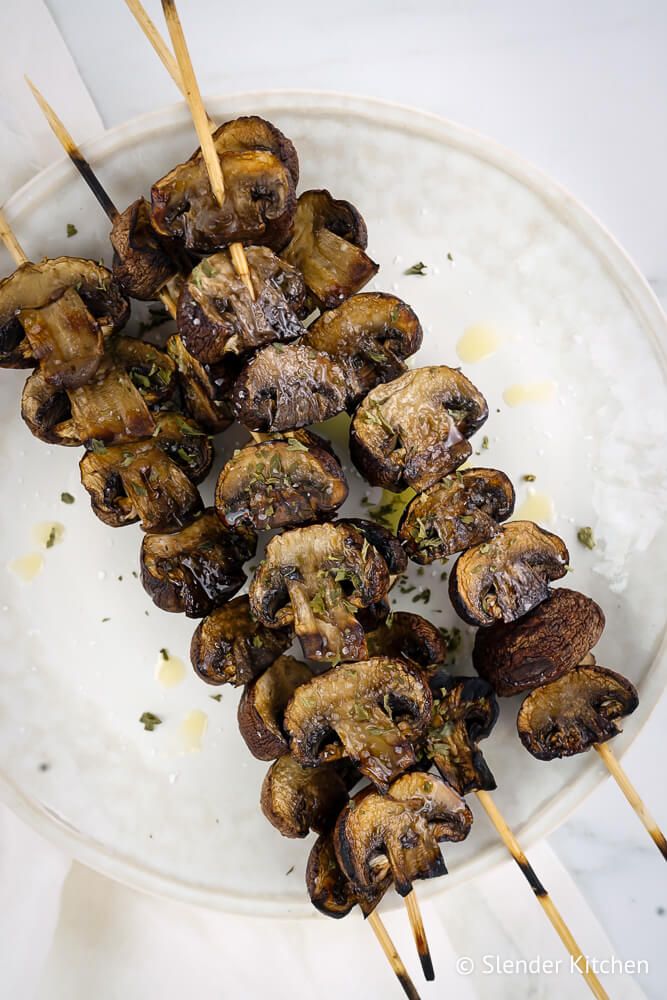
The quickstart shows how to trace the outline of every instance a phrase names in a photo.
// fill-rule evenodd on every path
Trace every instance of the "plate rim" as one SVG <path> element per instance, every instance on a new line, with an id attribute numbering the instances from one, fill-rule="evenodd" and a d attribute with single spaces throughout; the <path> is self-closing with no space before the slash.
<path id="1" fill-rule="evenodd" d="M 626 300 L 639 316 L 663 371 L 667 374 L 667 319 L 656 296 L 636 263 L 600 219 L 565 187 L 527 159 L 483 133 L 438 114 L 390 100 L 329 90 L 287 88 L 205 95 L 208 107 L 255 102 L 265 114 L 282 106 L 289 111 L 347 112 L 406 129 L 425 132 L 424 125 L 430 125 L 436 139 L 496 166 L 541 198 L 581 238 L 604 264 Z M 253 896 L 208 887 L 154 870 L 79 830 L 43 802 L 26 794 L 0 769 L 0 799 L 37 832 L 88 867 L 131 888 L 173 900 L 249 917 L 295 919 L 320 917 L 307 901 L 296 903 L 277 895 Z M 554 832 L 609 776 L 598 758 L 590 757 L 584 771 L 515 831 L 525 847 L 530 847 Z M 178 101 L 127 120 L 80 145 L 91 163 L 98 162 L 141 133 L 160 131 L 190 118 L 184 101 Z M 640 686 L 640 706 L 629 722 L 629 731 L 615 741 L 616 755 L 621 760 L 644 729 L 663 691 L 659 675 L 663 672 L 667 651 L 667 628 Z M 14 192 L 3 206 L 10 221 L 29 210 L 36 197 L 42 197 L 51 185 L 63 182 L 74 168 L 65 155 L 48 165 Z M 421 898 L 433 898 L 496 867 L 508 857 L 502 843 L 484 848 L 476 857 L 451 870 L 448 878 L 420 885 Z"/>

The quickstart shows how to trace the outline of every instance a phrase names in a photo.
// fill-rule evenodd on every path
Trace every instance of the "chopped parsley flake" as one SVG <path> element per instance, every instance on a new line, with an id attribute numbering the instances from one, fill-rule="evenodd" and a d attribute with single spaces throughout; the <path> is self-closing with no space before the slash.
<path id="1" fill-rule="evenodd" d="M 144 726 L 144 730 L 151 732 L 155 729 L 155 727 L 162 724 L 162 719 L 153 713 L 151 712 L 143 712 L 138 721 Z"/>
<path id="2" fill-rule="evenodd" d="M 70 505 L 75 503 L 75 497 L 68 492 L 62 492 L 60 496 L 61 501 L 66 504 Z"/>
<path id="3" fill-rule="evenodd" d="M 584 546 L 591 550 L 595 549 L 597 544 L 594 535 L 593 529 L 589 526 L 578 528 L 577 535 L 578 541 Z"/>
<path id="4" fill-rule="evenodd" d="M 427 271 L 427 265 L 421 261 L 414 264 L 405 270 L 404 275 L 418 275 L 422 276 L 426 275 Z"/>
<path id="5" fill-rule="evenodd" d="M 66 231 L 67 239 L 77 235 L 78 231 L 75 225 L 71 223 L 67 223 L 66 227 Z"/>

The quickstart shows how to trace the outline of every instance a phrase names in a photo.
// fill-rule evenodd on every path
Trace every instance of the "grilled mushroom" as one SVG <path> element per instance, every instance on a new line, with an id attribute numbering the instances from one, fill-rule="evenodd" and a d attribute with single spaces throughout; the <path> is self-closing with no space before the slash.
<path id="1" fill-rule="evenodd" d="M 38 368 L 27 377 L 21 397 L 21 416 L 33 435 L 46 443 L 69 446 L 80 446 L 82 442 L 79 432 L 72 419 L 72 413 L 69 396 L 66 390 L 57 388 L 47 382 L 42 372 Z"/>
<path id="2" fill-rule="evenodd" d="M 334 833 L 334 847 L 342 871 L 356 889 L 362 892 L 372 891 L 378 881 L 385 878 L 388 866 L 397 892 L 403 897 L 409 893 L 415 880 L 446 875 L 446 867 L 438 844 L 443 841 L 460 841 L 466 837 L 472 824 L 472 814 L 462 798 L 437 775 L 415 772 L 400 777 L 392 783 L 386 795 L 371 792 L 358 794 L 339 816 Z"/>
<path id="3" fill-rule="evenodd" d="M 347 359 L 354 368 L 359 384 L 359 398 L 378 383 L 397 378 L 405 371 L 404 361 L 419 350 L 422 342 L 422 329 L 417 317 L 411 308 L 396 296 L 383 293 L 363 293 L 352 297 L 337 308 L 320 316 L 309 329 L 304 342 L 313 348 L 327 353 L 338 360 Z"/>
<path id="4" fill-rule="evenodd" d="M 216 487 L 215 502 L 220 517 L 229 525 L 248 523 L 260 531 L 306 524 L 331 517 L 348 496 L 348 488 L 342 468 L 331 452 L 320 446 L 320 440 L 314 435 L 304 435 L 305 442 L 298 437 L 276 437 L 246 446 L 235 453 L 221 470 Z"/>
<path id="5" fill-rule="evenodd" d="M 133 202 L 127 209 L 114 218 L 110 235 L 110 241 L 114 250 L 113 275 L 125 294 L 135 299 L 148 301 L 156 299 L 161 288 L 179 271 L 189 272 L 191 266 L 185 254 L 179 249 L 174 241 L 159 236 L 151 224 L 149 205 L 143 197 Z"/>
<path id="6" fill-rule="evenodd" d="M 228 253 L 219 253 L 205 258 L 194 268 L 180 296 L 178 310 L 178 328 L 187 350 L 203 364 L 222 362 L 227 354 L 242 354 L 276 341 L 291 341 L 306 333 L 298 317 L 304 315 L 306 289 L 301 274 L 265 247 L 247 247 L 246 254 L 251 280 L 256 294 L 253 301 L 243 279 L 236 272 Z"/>
<path id="7" fill-rule="evenodd" d="M 269 769 L 263 782 L 260 803 L 263 814 L 284 837 L 299 838 L 306 837 L 310 831 L 321 833 L 331 829 L 338 815 L 349 800 L 345 782 L 332 766 L 313 767 L 305 768 L 288 755 L 275 760 Z"/>
<path id="8" fill-rule="evenodd" d="M 443 672 L 438 673 L 432 680 L 431 685 L 434 696 L 432 717 L 426 741 L 426 755 L 432 760 L 442 777 L 459 795 L 464 796 L 472 791 L 496 789 L 496 782 L 477 743 L 489 736 L 498 718 L 499 707 L 491 686 L 481 679 L 472 677 L 452 677 Z"/>
<path id="9" fill-rule="evenodd" d="M 200 149 L 154 184 L 151 190 L 152 223 L 158 233 L 180 239 L 188 249 L 205 255 L 237 241 L 279 248 L 290 238 L 296 205 L 295 186 L 298 175 L 298 161 L 293 145 L 277 128 L 259 118 L 242 118 L 222 124 L 213 135 L 222 170 L 225 192 L 224 203 L 220 206 L 214 197 Z"/>
<path id="10" fill-rule="evenodd" d="M 43 373 L 49 382 L 61 387 L 75 387 L 82 384 L 93 374 L 100 362 L 103 350 L 102 339 L 123 326 L 129 317 L 129 303 L 123 296 L 108 270 L 95 262 L 77 258 L 61 257 L 34 264 L 29 262 L 21 265 L 12 275 L 0 282 L 0 366 L 5 367 L 33 367 L 39 359 L 44 367 Z"/>
<path id="11" fill-rule="evenodd" d="M 156 416 L 156 429 L 153 434 L 154 441 L 172 460 L 184 470 L 191 481 L 196 484 L 201 483 L 206 478 L 213 461 L 213 446 L 210 439 L 194 421 L 175 411 L 165 411 Z"/>
<path id="12" fill-rule="evenodd" d="M 176 388 L 177 367 L 174 360 L 164 351 L 153 345 L 134 338 L 119 336 L 112 339 L 108 346 L 108 354 L 112 361 L 126 372 L 148 405 L 154 406 L 172 397 Z"/>
<path id="13" fill-rule="evenodd" d="M 258 676 L 292 644 L 292 634 L 289 628 L 269 629 L 257 621 L 251 614 L 248 597 L 244 595 L 235 598 L 203 619 L 193 635 L 190 652 L 192 665 L 195 671 L 202 680 L 213 685 L 228 683 L 237 686 L 248 683 Z"/>
<path id="14" fill-rule="evenodd" d="M 499 696 L 508 697 L 553 681 L 575 668 L 598 642 L 605 625 L 604 613 L 595 601 L 580 593 L 563 588 L 559 588 L 519 620 L 506 624 L 500 622 L 477 632 L 473 652 L 473 663 L 477 672 L 489 682 Z"/>
<path id="15" fill-rule="evenodd" d="M 326 309 L 334 308 L 365 285 L 378 272 L 378 266 L 364 253 L 367 243 L 367 231 L 362 216 L 350 202 L 334 199 L 327 190 L 309 190 L 299 196 L 296 208 L 292 239 L 282 252 L 281 256 L 302 272 L 315 306 Z"/>
<path id="16" fill-rule="evenodd" d="M 517 720 L 517 726 L 521 742 L 531 754 L 542 761 L 582 753 L 595 744 L 607 741 L 620 732 L 617 720 L 631 714 L 638 706 L 638 695 L 631 682 L 619 674 L 598 666 L 579 666 L 570 672 L 528 694 L 521 705 Z"/>
<path id="17" fill-rule="evenodd" d="M 321 913 L 336 919 L 346 916 L 358 904 L 366 917 L 370 914 L 391 884 L 388 863 L 380 866 L 384 874 L 380 881 L 376 881 L 372 889 L 361 892 L 356 891 L 343 873 L 338 863 L 331 832 L 318 836 L 309 855 L 306 872 L 306 884 L 311 902 Z"/>
<path id="18" fill-rule="evenodd" d="M 356 617 L 357 608 L 367 606 L 382 598 L 389 588 L 389 575 L 385 561 L 355 527 L 335 523 L 292 529 L 272 539 L 267 546 L 265 556 L 250 586 L 249 596 L 252 613 L 268 627 L 293 626 L 307 658 L 321 661 L 353 660 L 366 655 L 364 632 Z"/>
<path id="19" fill-rule="evenodd" d="M 462 619 L 471 624 L 483 626 L 491 625 L 496 621 L 511 622 L 525 614 L 549 596 L 549 583 L 566 575 L 569 555 L 563 540 L 529 521 L 516 521 L 505 525 L 497 535 L 489 541 L 471 548 L 458 558 L 450 575 L 449 592 L 453 606 Z"/>
<path id="20" fill-rule="evenodd" d="M 253 756 L 261 760 L 273 760 L 289 752 L 288 742 L 283 729 L 283 715 L 288 702 L 298 687 L 311 679 L 313 673 L 306 665 L 290 656 L 281 655 L 260 676 L 246 685 L 238 707 L 238 721 L 240 733 Z"/>
<path id="21" fill-rule="evenodd" d="M 368 653 L 371 657 L 382 656 L 393 658 L 400 657 L 418 664 L 422 669 L 435 666 L 445 662 L 448 652 L 447 642 L 440 631 L 430 622 L 418 615 L 406 612 L 395 612 L 390 614 L 385 622 L 367 634 Z"/>
<path id="22" fill-rule="evenodd" d="M 207 433 L 216 434 L 227 428 L 234 419 L 232 400 L 234 382 L 239 370 L 235 356 L 230 355 L 224 362 L 214 366 L 204 366 L 187 351 L 180 336 L 174 335 L 167 340 L 166 347 L 167 353 L 177 366 L 180 386 L 185 410 Z"/>
<path id="23" fill-rule="evenodd" d="M 234 392 L 235 413 L 238 420 L 249 429 L 264 432 L 297 429 L 313 423 L 321 422 L 344 411 L 358 390 L 358 384 L 350 367 L 302 344 L 281 345 L 273 344 L 259 351 L 246 365 L 237 380 Z"/>
<path id="24" fill-rule="evenodd" d="M 457 468 L 471 453 L 472 449 L 467 440 L 484 422 L 488 414 L 487 403 L 479 392 L 460 371 L 443 366 L 430 366 L 407 372 L 393 381 L 372 389 L 364 399 L 355 413 L 350 429 L 350 455 L 359 470 L 372 485 L 400 492 L 409 486 L 420 492 Z"/>
<path id="25" fill-rule="evenodd" d="M 397 533 L 411 559 L 419 564 L 428 564 L 489 540 L 499 532 L 499 523 L 511 516 L 514 508 L 514 490 L 508 477 L 502 472 L 491 469 L 469 468 L 446 477 L 412 499 L 404 510 Z"/>
<path id="26" fill-rule="evenodd" d="M 299 763 L 308 767 L 348 757 L 379 790 L 385 791 L 396 776 L 416 763 L 413 744 L 425 729 L 430 718 L 432 701 L 428 684 L 416 668 L 404 660 L 377 657 L 366 661 L 339 665 L 298 688 L 288 705 L 284 717 L 284 728 L 289 737 L 291 753 Z"/>
<path id="27" fill-rule="evenodd" d="M 343 518 L 336 523 L 349 525 L 360 531 L 366 539 L 380 554 L 385 561 L 390 574 L 394 577 L 404 572 L 407 567 L 407 558 L 400 543 L 394 534 L 387 528 L 373 521 L 360 518 Z"/>
<path id="28" fill-rule="evenodd" d="M 256 536 L 252 529 L 241 526 L 234 530 L 224 526 L 213 509 L 208 509 L 179 531 L 166 534 L 151 534 L 144 537 L 140 555 L 141 577 L 144 588 L 158 607 L 168 612 L 183 612 L 189 617 L 202 617 L 229 600 L 245 582 L 243 563 L 254 555 L 256 548 Z"/>

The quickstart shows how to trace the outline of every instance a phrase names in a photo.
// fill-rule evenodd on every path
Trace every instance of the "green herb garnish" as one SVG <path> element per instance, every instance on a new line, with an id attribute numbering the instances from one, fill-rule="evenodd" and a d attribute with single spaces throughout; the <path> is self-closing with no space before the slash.
<path id="1" fill-rule="evenodd" d="M 427 265 L 420 261 L 407 268 L 404 272 L 405 275 L 417 275 L 424 276 L 427 272 Z"/>
<path id="2" fill-rule="evenodd" d="M 75 497 L 68 492 L 62 492 L 60 496 L 61 501 L 66 504 L 70 505 L 75 503 Z"/>
<path id="3" fill-rule="evenodd" d="M 162 719 L 153 713 L 151 712 L 143 712 L 138 721 L 144 726 L 144 730 L 151 732 L 159 725 L 162 724 Z"/>
<path id="4" fill-rule="evenodd" d="M 77 235 L 78 231 L 75 225 L 71 223 L 67 223 L 66 227 L 66 231 L 67 239 Z"/>
<path id="5" fill-rule="evenodd" d="M 584 546 L 591 550 L 595 549 L 597 544 L 594 536 L 593 529 L 589 526 L 578 528 L 577 535 L 578 541 Z"/>

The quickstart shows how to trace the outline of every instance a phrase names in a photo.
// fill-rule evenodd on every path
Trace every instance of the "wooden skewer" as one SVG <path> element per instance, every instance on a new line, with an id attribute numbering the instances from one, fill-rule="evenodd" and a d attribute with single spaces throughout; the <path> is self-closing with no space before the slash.
<path id="1" fill-rule="evenodd" d="M 368 915 L 367 920 L 370 925 L 407 997 L 411 1000 L 420 1000 L 419 995 L 390 937 L 384 924 L 378 914 L 374 911 Z"/>
<path id="2" fill-rule="evenodd" d="M 3 209 L 0 209 L 0 239 L 12 256 L 16 264 L 20 266 L 28 261 L 28 258 L 15 235 L 6 217 Z"/>
<path id="3" fill-rule="evenodd" d="M 433 982 L 435 975 L 432 960 L 420 908 L 414 887 L 404 898 L 412 930 L 425 979 Z"/>
<path id="4" fill-rule="evenodd" d="M 70 159 L 108 217 L 112 223 L 117 217 L 119 213 L 114 203 L 95 174 L 91 166 L 57 114 L 31 80 L 26 75 L 25 80 L 53 132 Z M 159 293 L 159 298 L 171 316 L 175 319 L 177 306 L 173 298 L 165 287 Z"/>
<path id="5" fill-rule="evenodd" d="M 219 205 L 223 205 L 225 196 L 223 175 L 219 157 L 211 134 L 208 117 L 206 113 L 185 38 L 174 0 L 162 0 L 162 6 L 180 73 L 183 91 L 187 101 L 200 144 L 202 154 L 213 193 Z M 256 298 L 243 245 L 237 242 L 230 245 L 230 253 L 235 269 L 244 282 L 252 299 Z"/>
<path id="6" fill-rule="evenodd" d="M 598 743 L 593 745 L 600 757 L 658 848 L 664 860 L 667 860 L 667 839 L 652 816 L 626 773 L 608 743 Z"/>
<path id="7" fill-rule="evenodd" d="M 156 26 L 139 0 L 125 0 L 127 6 L 134 17 L 144 32 L 147 38 L 178 88 L 183 92 L 183 85 L 180 70 L 173 54 L 162 38 Z"/>
<path id="8" fill-rule="evenodd" d="M 529 883 L 536 897 L 554 928 L 574 961 L 577 969 L 582 975 L 594 996 L 600 1000 L 608 1000 L 608 995 L 595 974 L 590 968 L 584 955 L 564 920 L 528 860 L 502 814 L 487 791 L 479 790 L 475 794 L 505 845 Z"/>

